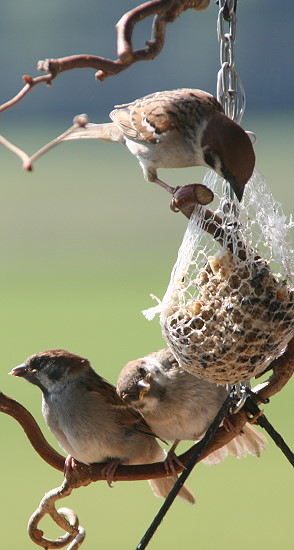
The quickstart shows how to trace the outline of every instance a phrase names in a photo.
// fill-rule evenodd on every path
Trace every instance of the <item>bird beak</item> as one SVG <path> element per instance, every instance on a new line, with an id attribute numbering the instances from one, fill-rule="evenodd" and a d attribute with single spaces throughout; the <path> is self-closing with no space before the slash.
<path id="1" fill-rule="evenodd" d="M 151 385 L 149 381 L 151 377 L 150 373 L 149 375 L 148 373 L 145 378 L 138 381 L 137 385 L 139 389 L 139 400 L 142 401 L 146 393 L 147 393 L 150 391 Z"/>
<path id="2" fill-rule="evenodd" d="M 29 372 L 27 366 L 24 364 L 20 364 L 22 365 L 17 366 L 11 370 L 8 374 L 19 377 L 23 377 L 27 376 L 28 372 Z"/>

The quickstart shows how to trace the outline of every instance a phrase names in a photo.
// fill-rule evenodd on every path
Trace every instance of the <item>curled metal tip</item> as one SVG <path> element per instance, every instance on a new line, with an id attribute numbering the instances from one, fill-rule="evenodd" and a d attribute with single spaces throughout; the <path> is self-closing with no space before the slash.
<path id="1" fill-rule="evenodd" d="M 250 390 L 251 386 L 249 381 L 243 381 L 232 385 L 228 385 L 229 390 L 230 388 L 230 393 L 232 393 L 234 398 L 235 398 L 235 401 L 230 411 L 231 414 L 237 414 L 244 405 L 248 396 L 248 389 Z"/>
<path id="2" fill-rule="evenodd" d="M 250 139 L 253 145 L 254 144 L 255 144 L 257 140 L 257 137 L 255 133 L 251 131 L 245 131 L 246 135 L 247 134 Z"/>

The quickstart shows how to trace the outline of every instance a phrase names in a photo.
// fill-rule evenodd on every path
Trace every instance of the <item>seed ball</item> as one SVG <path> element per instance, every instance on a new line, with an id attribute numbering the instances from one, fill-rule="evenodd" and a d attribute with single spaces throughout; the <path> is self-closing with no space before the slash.
<path id="1" fill-rule="evenodd" d="M 227 249 L 221 249 L 217 254 L 207 257 L 207 262 L 190 284 L 196 293 L 194 299 L 187 290 L 189 287 L 187 272 L 178 287 L 178 303 L 172 304 L 163 327 L 163 334 L 182 367 L 195 375 L 219 384 L 234 383 L 251 378 L 264 370 L 269 363 L 281 353 L 294 333 L 294 293 L 292 289 L 271 272 L 266 262 L 260 258 L 256 259 L 240 260 Z M 185 300 L 186 292 L 190 297 Z"/>

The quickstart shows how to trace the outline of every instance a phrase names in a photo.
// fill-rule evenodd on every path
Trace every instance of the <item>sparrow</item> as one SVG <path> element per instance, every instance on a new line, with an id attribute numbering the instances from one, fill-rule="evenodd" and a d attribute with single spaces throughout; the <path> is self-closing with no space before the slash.
<path id="1" fill-rule="evenodd" d="M 158 443 L 154 434 L 140 413 L 134 410 L 119 397 L 114 386 L 96 373 L 87 359 L 73 353 L 59 349 L 53 349 L 32 355 L 22 364 L 12 369 L 10 374 L 21 377 L 40 388 L 42 392 L 42 411 L 46 424 L 56 438 L 62 449 L 69 455 L 66 460 L 65 475 L 75 466 L 75 460 L 86 464 L 97 463 L 106 463 L 102 473 L 110 486 L 114 479 L 116 470 L 119 464 L 144 464 L 164 461 L 166 453 Z M 171 477 L 149 480 L 152 490 L 156 496 L 166 497 L 176 481 L 176 475 Z M 178 495 L 190 504 L 195 502 L 194 495 L 184 486 Z"/>
<path id="2" fill-rule="evenodd" d="M 197 377 L 182 369 L 169 349 L 161 349 L 142 358 L 128 362 L 121 371 L 117 384 L 117 391 L 124 401 L 141 413 L 152 430 L 162 439 L 174 441 L 169 454 L 168 462 L 170 468 L 173 460 L 179 462 L 174 453 L 176 447 L 180 440 L 193 440 L 197 441 L 202 438 L 226 399 L 229 390 L 224 386 L 219 386 Z M 242 432 L 226 445 L 212 453 L 202 461 L 208 464 L 216 464 L 223 460 L 229 453 L 238 458 L 243 457 L 248 453 L 256 456 L 260 456 L 260 451 L 266 447 L 266 440 L 251 424 L 245 424 Z"/>
<path id="3" fill-rule="evenodd" d="M 239 201 L 241 201 L 246 182 L 250 179 L 255 163 L 255 156 L 251 141 L 246 132 L 236 123 L 225 115 L 223 108 L 216 98 L 207 92 L 196 89 L 184 88 L 175 90 L 156 92 L 126 104 L 116 106 L 109 114 L 112 123 L 96 124 L 90 123 L 65 137 L 59 136 L 60 141 L 76 139 L 91 138 L 111 142 L 123 143 L 133 155 L 137 157 L 145 178 L 148 182 L 155 182 L 173 194 L 176 190 L 158 178 L 157 168 L 177 168 L 197 166 L 205 166 L 214 170 L 229 182 Z"/>

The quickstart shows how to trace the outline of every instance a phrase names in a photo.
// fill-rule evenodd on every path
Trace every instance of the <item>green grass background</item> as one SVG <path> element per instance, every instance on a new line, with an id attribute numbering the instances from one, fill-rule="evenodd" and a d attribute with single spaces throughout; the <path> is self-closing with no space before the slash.
<path id="1" fill-rule="evenodd" d="M 7 151 L 1 149 L 1 171 L 2 175 L 0 231 L 1 239 L 1 354 L 0 389 L 26 406 L 33 414 L 51 443 L 56 446 L 43 421 L 41 414 L 41 395 L 38 389 L 20 380 L 7 376 L 8 371 L 31 354 L 49 348 L 61 347 L 87 356 L 98 372 L 115 384 L 118 373 L 127 361 L 164 346 L 158 320 L 148 323 L 139 311 L 154 304 L 149 297 L 150 291 L 162 298 L 186 225 L 185 218 L 168 210 L 169 197 L 159 187 L 145 182 L 137 162 L 120 146 L 88 142 L 63 144 L 37 162 L 33 173 L 24 173 L 18 160 Z M 229 459 L 217 467 L 196 466 L 188 482 L 196 494 L 197 502 L 192 508 L 181 501 L 175 502 L 149 547 L 160 550 L 184 548 L 207 550 L 262 548 L 290 550 L 293 540 L 293 475 L 291 466 L 270 440 L 268 450 L 258 459 L 250 457 L 240 461 Z M 0 419 L 1 455 L 1 547 L 6 550 L 35 548 L 26 532 L 26 524 L 45 492 L 62 483 L 62 474 L 49 467 L 32 449 L 20 427 L 12 418 L 2 414 Z M 74 509 L 87 532 L 84 550 L 130 550 L 136 546 L 162 502 L 153 496 L 146 482 L 117 483 L 110 490 L 104 481 L 76 491 L 61 503 Z M 257 166 L 287 214 L 293 212 L 293 129 L 294 115 L 271 115 L 247 119 L 245 127 L 257 133 Z M 266 415 L 289 444 L 294 445 L 292 422 L 293 380 L 266 407 Z M 42 131 L 25 123 L 6 129 L 5 135 L 17 144 L 32 152 L 65 128 L 58 121 Z M 173 184 L 200 181 L 204 171 L 200 169 L 161 171 L 160 176 Z M 48 537 L 61 534 L 46 520 L 42 525 Z"/>

